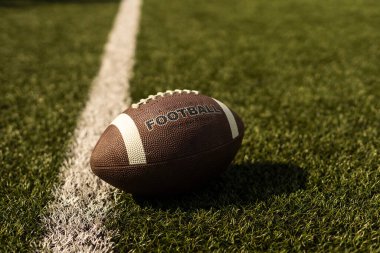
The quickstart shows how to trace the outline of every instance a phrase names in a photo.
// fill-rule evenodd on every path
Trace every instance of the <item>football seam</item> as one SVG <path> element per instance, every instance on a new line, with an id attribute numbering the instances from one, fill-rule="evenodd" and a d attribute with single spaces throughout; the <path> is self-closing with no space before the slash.
<path id="1" fill-rule="evenodd" d="M 144 104 L 139 105 L 139 107 L 138 108 L 134 108 L 130 107 L 133 109 L 139 109 L 149 104 L 150 105 L 154 105 L 156 103 L 160 102 L 160 101 L 169 97 L 177 96 L 188 95 L 195 95 L 191 93 L 174 93 L 172 94 L 165 94 L 164 96 L 160 96 L 153 100 L 151 100 L 148 102 Z M 137 115 L 140 115 L 146 112 L 141 111 L 143 112 L 138 112 Z M 124 111 L 123 113 L 125 113 Z"/>
<path id="2" fill-rule="evenodd" d="M 186 158 L 190 158 L 194 156 L 196 156 L 202 153 L 206 153 L 211 152 L 218 149 L 222 148 L 225 146 L 227 146 L 235 142 L 235 141 L 239 141 L 241 138 L 241 134 L 239 134 L 236 138 L 229 142 L 207 150 L 198 152 L 190 155 L 189 156 L 185 156 L 158 162 L 141 164 L 131 164 L 127 165 L 111 166 L 94 166 L 94 168 L 117 168 L 141 166 L 142 167 L 146 165 L 153 165 L 157 164 L 157 165 L 169 162 Z"/>
<path id="3" fill-rule="evenodd" d="M 159 92 L 154 95 L 150 95 L 146 98 L 144 99 L 140 99 L 140 101 L 131 105 L 132 108 L 136 108 L 136 109 L 141 105 L 146 104 L 153 100 L 155 100 L 160 97 L 164 97 L 168 95 L 173 96 L 171 95 L 180 94 L 184 94 L 182 93 L 190 94 L 194 94 L 198 95 L 199 93 L 200 92 L 195 90 L 181 89 L 176 89 L 174 90 L 168 90 L 164 92 Z"/>

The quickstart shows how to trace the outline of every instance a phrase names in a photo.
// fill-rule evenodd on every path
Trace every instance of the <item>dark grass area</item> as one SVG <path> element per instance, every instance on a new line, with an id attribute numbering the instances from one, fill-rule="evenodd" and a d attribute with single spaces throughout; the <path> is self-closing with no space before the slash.
<path id="1" fill-rule="evenodd" d="M 139 36 L 135 74 L 130 87 L 134 100 L 168 89 L 183 88 L 197 89 L 224 102 L 240 114 L 246 124 L 246 132 L 242 147 L 229 171 L 204 189 L 191 194 L 170 199 L 146 199 L 120 194 L 116 217 L 110 220 L 110 227 L 119 229 L 120 234 L 115 240 L 119 251 L 134 249 L 142 252 L 195 251 L 219 251 L 230 252 L 253 251 L 336 251 L 359 252 L 380 250 L 380 171 L 379 163 L 380 95 L 380 3 L 376 1 L 315 1 L 311 0 L 269 1 L 158 1 L 146 0 L 143 7 L 142 28 Z"/>
<path id="2" fill-rule="evenodd" d="M 100 56 L 118 4 L 57 4 L 52 4 L 23 6 L 27 8 L 0 8 L 0 168 L 1 172 L 0 183 L 0 252 L 14 252 L 31 251 L 30 247 L 38 243 L 42 228 L 39 219 L 42 209 L 50 198 L 52 186 L 57 183 L 56 177 L 66 152 L 66 147 L 72 135 L 79 114 L 87 97 L 89 87 L 99 67 Z"/>
<path id="3" fill-rule="evenodd" d="M 102 4 L 100 3 L 108 4 L 114 2 L 120 2 L 117 0 L 0 0 L 0 7 L 20 7 L 35 6 L 45 4 L 57 3 L 62 4 Z"/>

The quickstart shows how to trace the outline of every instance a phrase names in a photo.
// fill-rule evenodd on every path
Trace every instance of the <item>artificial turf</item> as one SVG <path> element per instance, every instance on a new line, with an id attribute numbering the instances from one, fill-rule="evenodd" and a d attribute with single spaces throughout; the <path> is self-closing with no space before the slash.
<path id="1" fill-rule="evenodd" d="M 117 2 L 103 2 L 99 1 L 68 3 L 64 1 L 53 1 L 56 3 L 48 3 L 41 1 L 0 1 L 0 149 L 0 252 L 18 252 L 29 251 L 39 243 L 42 226 L 39 221 L 40 215 L 51 196 L 52 186 L 57 183 L 57 174 L 66 153 L 66 147 L 71 138 L 79 113 L 87 98 L 88 90 L 99 66 L 101 53 L 118 6 Z"/>
<path id="2" fill-rule="evenodd" d="M 116 209 L 111 213 L 108 226 L 120 232 L 115 239 L 117 251 L 156 252 L 188 252 L 301 251 L 380 252 L 380 169 L 379 165 L 380 93 L 380 2 L 372 0 L 368 1 L 261 0 L 217 1 L 188 0 L 178 1 L 162 1 L 144 0 L 134 75 L 131 85 L 133 100 L 137 100 L 167 89 L 184 88 L 195 89 L 223 101 L 240 115 L 245 123 L 246 131 L 242 147 L 229 171 L 204 189 L 191 194 L 170 199 L 142 199 L 120 192 Z"/>

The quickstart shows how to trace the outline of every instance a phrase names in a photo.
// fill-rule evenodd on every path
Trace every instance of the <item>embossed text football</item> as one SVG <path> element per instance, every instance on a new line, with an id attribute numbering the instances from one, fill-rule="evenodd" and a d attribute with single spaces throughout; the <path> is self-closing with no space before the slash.
<path id="1" fill-rule="evenodd" d="M 224 171 L 232 161 L 241 144 L 244 132 L 243 123 L 239 116 L 220 101 L 190 90 L 173 90 L 150 96 L 133 105 L 113 120 L 101 136 L 92 153 L 90 162 L 92 170 L 97 176 L 110 184 L 127 192 L 138 195 L 153 195 L 176 194 L 193 190 Z"/>

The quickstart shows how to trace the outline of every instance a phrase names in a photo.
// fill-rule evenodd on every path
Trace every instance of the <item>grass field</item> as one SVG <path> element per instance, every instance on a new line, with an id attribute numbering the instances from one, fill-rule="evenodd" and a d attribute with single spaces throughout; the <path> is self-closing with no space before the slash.
<path id="1" fill-rule="evenodd" d="M 380 29 L 379 3 L 375 1 L 314 1 L 310 0 L 272 1 L 147 1 L 144 5 L 134 78 L 131 85 L 134 100 L 162 90 L 180 88 L 196 89 L 223 101 L 241 115 L 246 125 L 246 132 L 242 147 L 230 171 L 203 191 L 187 196 L 169 200 L 133 200 L 129 195 L 121 194 L 117 207 L 121 213 L 110 226 L 118 226 L 121 235 L 115 239 L 121 251 L 132 249 L 139 251 L 223 251 L 227 252 L 256 251 L 380 251 L 380 169 L 379 165 L 380 93 Z"/>
<path id="2" fill-rule="evenodd" d="M 195 193 L 168 199 L 144 199 L 117 191 L 116 207 L 110 212 L 107 227 L 119 233 L 114 239 L 117 252 L 133 251 L 138 252 L 236 252 L 253 251 L 380 252 L 380 168 L 379 164 L 380 130 L 380 2 L 374 0 L 362 1 L 265 0 L 211 1 L 192 0 L 172 1 L 144 0 L 131 94 L 134 101 L 163 90 L 181 88 L 197 89 L 224 102 L 239 114 L 245 122 L 246 129 L 242 147 L 228 172 Z M 57 174 L 64 158 L 80 112 L 87 98 L 89 88 L 99 66 L 100 55 L 117 8 L 117 2 L 88 1 L 63 1 L 24 1 L 17 4 L 0 4 L 0 171 L 0 251 L 30 251 L 44 234 L 39 219 L 51 197 L 52 186 L 57 185 Z"/>
<path id="3" fill-rule="evenodd" d="M 39 3 L 16 2 L 14 6 L 0 6 L 0 109 L 0 165 L 1 169 L 0 186 L 0 252 L 18 252 L 26 250 L 30 251 L 30 246 L 37 244 L 42 232 L 39 217 L 50 196 L 52 186 L 57 183 L 56 176 L 66 153 L 66 147 L 75 126 L 77 118 L 87 98 L 88 90 L 99 66 L 100 55 L 117 8 L 117 3 L 106 3 L 76 4 L 58 3 L 51 4 Z"/>

